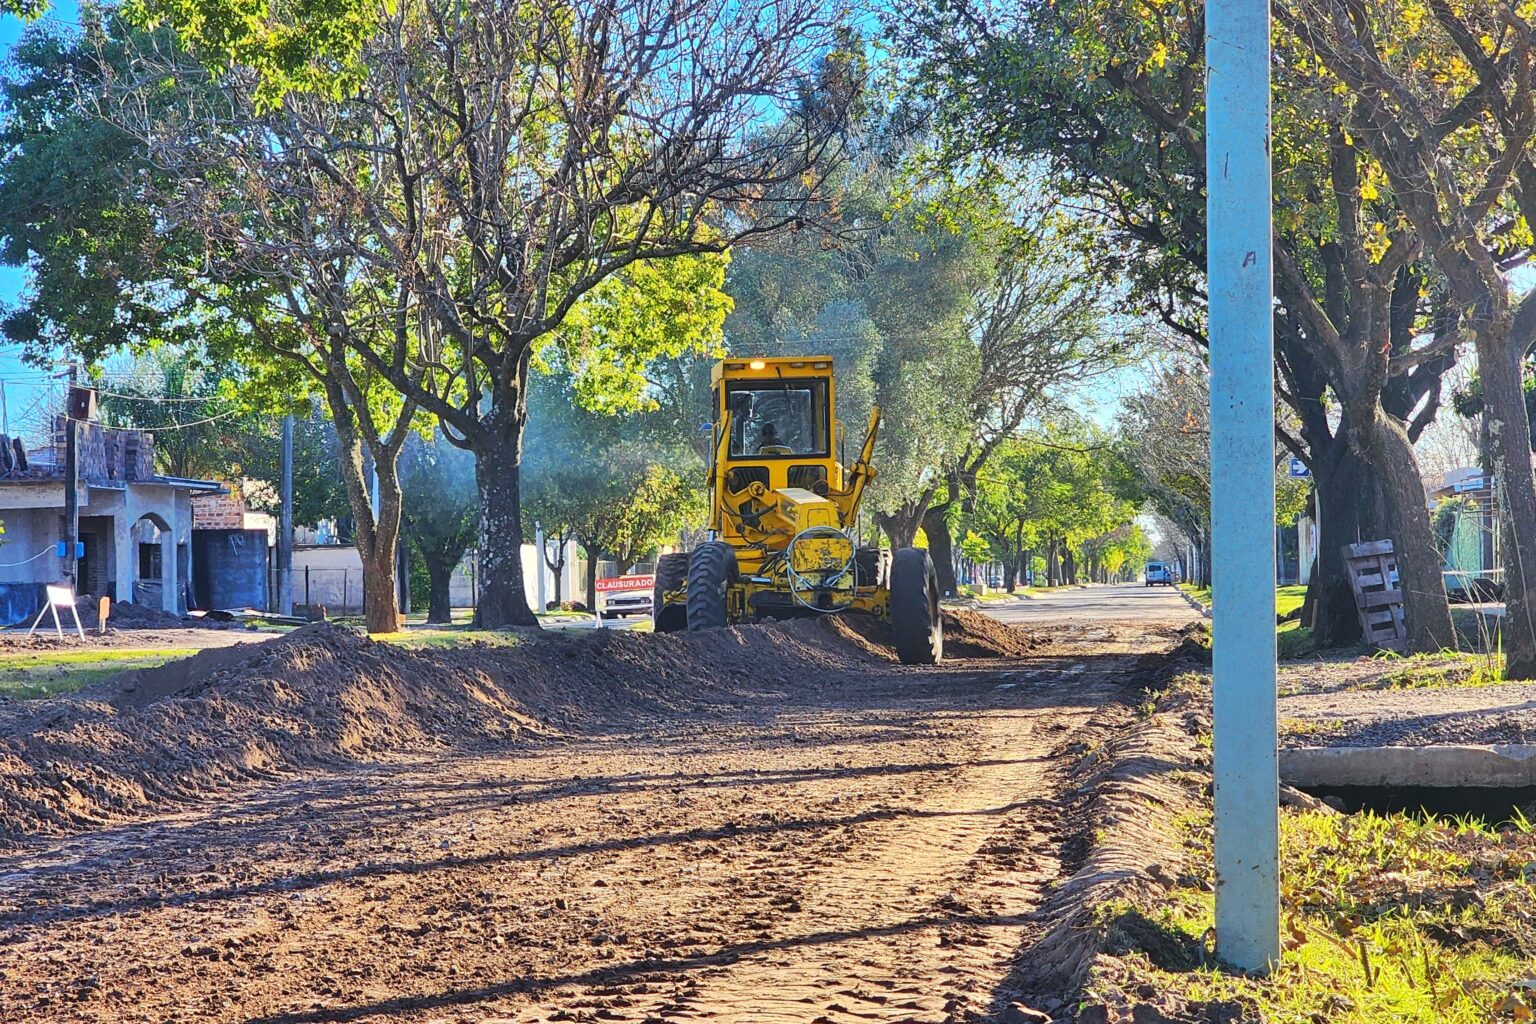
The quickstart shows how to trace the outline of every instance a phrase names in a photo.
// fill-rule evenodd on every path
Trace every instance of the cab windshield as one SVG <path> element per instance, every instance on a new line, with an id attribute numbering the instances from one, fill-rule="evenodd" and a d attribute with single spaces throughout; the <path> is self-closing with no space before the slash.
<path id="1" fill-rule="evenodd" d="M 730 456 L 736 458 L 774 457 L 791 455 L 825 457 L 829 451 L 826 382 L 821 380 L 805 381 L 770 382 L 754 381 L 730 385 L 725 396 L 730 416 Z"/>

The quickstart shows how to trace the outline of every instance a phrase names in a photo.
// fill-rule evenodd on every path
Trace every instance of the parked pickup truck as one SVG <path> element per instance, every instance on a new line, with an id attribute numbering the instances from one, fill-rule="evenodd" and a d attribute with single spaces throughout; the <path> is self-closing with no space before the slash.
<path id="1" fill-rule="evenodd" d="M 1163 585 L 1171 586 L 1176 583 L 1172 570 L 1162 562 L 1148 562 L 1145 569 L 1145 586 Z"/>

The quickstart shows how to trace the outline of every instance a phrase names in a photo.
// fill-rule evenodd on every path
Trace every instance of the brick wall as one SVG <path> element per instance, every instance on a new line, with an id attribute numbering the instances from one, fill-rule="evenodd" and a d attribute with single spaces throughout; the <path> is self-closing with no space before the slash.
<path id="1" fill-rule="evenodd" d="M 199 494 L 191 497 L 193 529 L 219 529 L 240 530 L 245 528 L 243 503 L 236 494 L 219 495 L 207 494 Z"/>

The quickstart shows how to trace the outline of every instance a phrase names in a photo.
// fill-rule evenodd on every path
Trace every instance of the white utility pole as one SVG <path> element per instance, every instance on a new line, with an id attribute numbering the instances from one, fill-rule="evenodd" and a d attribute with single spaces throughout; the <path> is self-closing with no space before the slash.
<path id="1" fill-rule="evenodd" d="M 1218 957 L 1241 970 L 1266 971 L 1279 960 L 1278 809 L 1276 691 L 1272 221 L 1270 134 L 1270 29 L 1268 0 L 1209 0 L 1205 10 L 1207 77 L 1207 204 L 1212 473 L 1216 934 Z"/>

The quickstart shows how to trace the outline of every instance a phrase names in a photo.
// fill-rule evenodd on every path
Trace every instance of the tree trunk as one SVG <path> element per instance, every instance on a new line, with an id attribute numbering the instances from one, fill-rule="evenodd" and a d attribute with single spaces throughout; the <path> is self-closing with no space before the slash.
<path id="1" fill-rule="evenodd" d="M 1505 677 L 1517 680 L 1536 679 L 1536 609 L 1532 608 L 1531 578 L 1536 575 L 1536 482 L 1532 476 L 1530 424 L 1525 409 L 1520 360 L 1503 339 L 1486 330 L 1477 332 L 1477 349 L 1488 425 L 1493 474 L 1498 488 L 1505 609 L 1501 627 L 1501 645 L 1506 658 Z"/>
<path id="2" fill-rule="evenodd" d="M 538 621 L 528 604 L 522 562 L 523 533 L 520 515 L 520 474 L 522 431 L 525 415 L 518 401 L 516 410 L 496 409 L 482 422 L 487 432 L 473 448 L 480 505 L 480 534 L 479 539 L 481 582 L 475 621 L 480 627 L 495 628 L 511 625 L 538 625 Z M 509 400 L 498 398 L 498 405 Z"/>
<path id="3" fill-rule="evenodd" d="M 427 566 L 429 583 L 429 594 L 427 622 L 435 624 L 447 624 L 451 622 L 451 580 L 453 567 L 444 560 L 423 552 L 423 556 Z"/>
<path id="4" fill-rule="evenodd" d="M 397 633 L 401 628 L 397 602 L 397 581 L 394 559 L 392 555 L 387 560 L 363 558 L 363 582 L 365 624 L 368 634 Z"/>
<path id="5" fill-rule="evenodd" d="M 327 383 L 327 397 L 337 429 L 343 481 L 356 524 L 354 543 L 362 564 L 365 628 L 369 634 L 392 633 L 401 629 L 397 600 L 396 550 L 399 539 L 402 501 L 396 452 L 385 452 L 375 460 L 374 471 L 379 497 L 378 515 L 374 514 L 371 495 L 364 479 L 364 442 L 353 419 L 353 414 L 339 385 Z"/>
<path id="6" fill-rule="evenodd" d="M 372 532 L 371 551 L 362 551 L 365 625 L 369 634 L 396 632 L 402 628 L 398 602 L 398 563 L 397 552 L 400 536 L 402 497 L 397 464 L 391 456 L 376 458 L 374 469 L 379 499 L 379 510 Z"/>
<path id="7" fill-rule="evenodd" d="M 1312 473 L 1319 503 L 1317 552 L 1300 621 L 1311 630 L 1315 646 L 1326 649 L 1355 644 L 1362 638 L 1360 624 L 1341 549 L 1345 545 L 1380 536 L 1384 532 L 1375 524 L 1378 484 L 1374 469 L 1340 439 L 1313 457 Z"/>
<path id="8" fill-rule="evenodd" d="M 876 520 L 889 539 L 892 549 L 897 550 L 913 546 L 920 520 L 918 516 L 899 513 L 888 514 L 884 513 L 877 513 Z"/>
<path id="9" fill-rule="evenodd" d="M 936 571 L 940 593 L 945 596 L 954 596 L 958 590 L 958 581 L 955 573 L 952 536 L 946 514 L 948 505 L 931 508 L 922 516 L 922 527 L 927 539 L 929 552 Z"/>
<path id="10" fill-rule="evenodd" d="M 553 587 L 552 604 L 545 609 L 538 609 L 542 611 L 551 609 L 560 610 L 563 606 L 563 570 L 566 563 L 565 551 L 566 547 L 566 540 L 559 536 L 554 537 L 554 542 L 558 545 L 557 549 L 559 557 L 551 559 L 548 554 L 548 546 L 551 539 L 547 534 L 544 540 L 546 551 L 539 553 L 541 557 L 553 576 Z"/>
<path id="11" fill-rule="evenodd" d="M 585 580 L 586 584 L 586 603 L 587 611 L 594 613 L 598 612 L 596 581 L 597 577 L 598 560 L 596 547 L 582 543 L 587 552 Z"/>
<path id="12" fill-rule="evenodd" d="M 1404 614 L 1410 652 L 1432 653 L 1456 647 L 1442 571 L 1442 560 L 1436 545 L 1420 473 L 1411 442 L 1401 424 L 1378 408 L 1371 446 L 1371 460 L 1379 474 L 1385 516 L 1394 542 L 1394 551 L 1404 603 Z M 1528 481 L 1530 476 L 1528 453 L 1525 462 Z"/>

